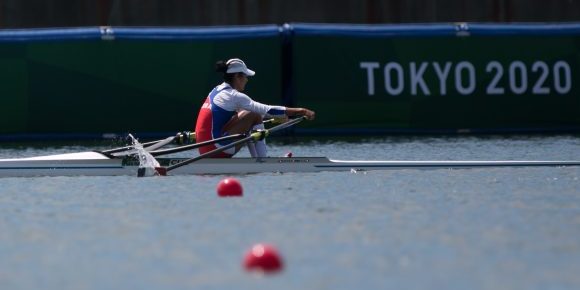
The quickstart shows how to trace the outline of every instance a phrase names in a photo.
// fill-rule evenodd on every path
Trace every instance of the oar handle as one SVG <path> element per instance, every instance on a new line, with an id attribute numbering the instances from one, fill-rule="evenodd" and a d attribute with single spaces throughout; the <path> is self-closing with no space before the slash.
<path id="1" fill-rule="evenodd" d="M 306 117 L 304 116 L 300 116 L 300 117 L 293 119 L 281 124 L 268 129 L 269 133 L 267 134 L 284 129 L 294 125 L 306 119 Z"/>

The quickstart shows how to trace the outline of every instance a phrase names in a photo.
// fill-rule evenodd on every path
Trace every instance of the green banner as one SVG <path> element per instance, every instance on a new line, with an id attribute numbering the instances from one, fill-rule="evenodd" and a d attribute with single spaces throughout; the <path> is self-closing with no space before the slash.
<path id="1" fill-rule="evenodd" d="M 317 121 L 304 123 L 299 127 L 314 132 L 330 133 L 353 132 L 503 132 L 580 130 L 580 24 L 529 25 L 459 24 L 420 25 L 338 25 L 298 24 L 219 28 L 129 28 L 99 27 L 39 30 L 0 31 L 0 137 L 11 140 L 15 136 L 77 136 L 113 133 L 164 133 L 192 129 L 200 106 L 210 90 L 222 81 L 214 69 L 216 60 L 240 57 L 257 72 L 245 90 L 255 100 L 269 104 L 291 104 L 317 111 Z"/>
<path id="2" fill-rule="evenodd" d="M 246 86 L 246 94 L 263 103 L 280 104 L 281 87 L 280 66 L 281 57 L 280 36 L 255 38 L 183 41 L 133 40 L 84 40 L 13 42 L 0 44 L 0 77 L 3 81 L 0 91 L 0 134 L 55 133 L 160 132 L 174 132 L 193 129 L 199 108 L 213 87 L 221 82 L 221 75 L 213 71 L 216 60 L 240 57 L 257 73 Z"/>
<path id="3" fill-rule="evenodd" d="M 343 35 L 317 36 L 298 34 L 293 39 L 293 86 L 297 105 L 311 108 L 317 111 L 317 122 L 309 124 L 318 128 L 347 128 L 397 130 L 453 130 L 542 129 L 580 128 L 580 36 L 520 36 L 508 35 L 504 36 L 360 37 Z"/>

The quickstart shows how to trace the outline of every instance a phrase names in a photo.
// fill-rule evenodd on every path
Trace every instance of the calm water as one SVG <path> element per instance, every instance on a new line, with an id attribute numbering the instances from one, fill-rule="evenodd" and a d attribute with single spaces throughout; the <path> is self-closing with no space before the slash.
<path id="1" fill-rule="evenodd" d="M 269 174 L 237 176 L 244 186 L 244 198 L 217 198 L 215 186 L 223 176 L 137 177 L 13 178 L 0 179 L 0 289 L 357 289 L 580 289 L 580 168 L 489 168 L 485 169 L 379 171 L 363 173 Z M 282 155 L 291 150 L 296 156 L 322 155 L 337 159 L 462 160 L 580 160 L 580 136 L 511 137 L 478 137 L 365 138 L 345 140 L 299 140 L 271 144 L 270 155 Z M 244 252 L 259 241 L 275 244 L 284 256 L 287 268 L 279 275 L 264 277 L 247 274 L 241 267 Z M 0 145 L 0 158 L 40 155 L 106 148 L 107 143 L 70 146 L 28 147 L 24 145 Z"/>

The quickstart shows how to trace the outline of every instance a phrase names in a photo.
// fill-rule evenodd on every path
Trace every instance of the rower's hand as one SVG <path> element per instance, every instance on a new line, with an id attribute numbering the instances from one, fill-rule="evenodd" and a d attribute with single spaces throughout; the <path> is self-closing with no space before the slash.
<path id="1" fill-rule="evenodd" d="M 306 118 L 308 120 L 314 120 L 315 118 L 315 112 L 311 110 L 303 108 L 303 114 Z"/>
<path id="2" fill-rule="evenodd" d="M 286 114 L 289 116 L 294 116 L 298 117 L 299 116 L 303 116 L 308 120 L 314 120 L 315 116 L 315 112 L 311 110 L 304 108 L 286 108 Z"/>

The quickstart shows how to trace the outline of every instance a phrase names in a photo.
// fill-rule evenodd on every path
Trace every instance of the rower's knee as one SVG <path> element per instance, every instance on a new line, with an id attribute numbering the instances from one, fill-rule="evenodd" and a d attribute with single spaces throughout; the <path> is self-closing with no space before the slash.
<path id="1" fill-rule="evenodd" d="M 261 124 L 263 122 L 263 118 L 260 114 L 252 112 L 251 114 L 253 115 L 252 117 L 254 121 L 254 125 L 259 124 Z"/>
<path id="2" fill-rule="evenodd" d="M 254 125 L 262 123 L 263 119 L 261 115 L 257 113 L 248 111 L 243 111 L 238 114 L 238 118 L 242 119 L 246 119 L 251 120 L 252 125 Z"/>

